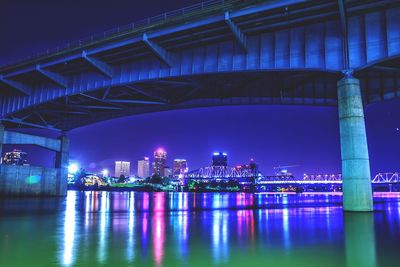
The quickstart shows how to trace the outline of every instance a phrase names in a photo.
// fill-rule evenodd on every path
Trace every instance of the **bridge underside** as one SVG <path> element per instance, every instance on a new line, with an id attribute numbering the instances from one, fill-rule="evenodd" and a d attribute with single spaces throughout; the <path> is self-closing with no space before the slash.
<path id="1" fill-rule="evenodd" d="M 303 105 L 337 105 L 337 81 L 343 76 L 341 71 L 353 71 L 353 75 L 359 79 L 364 104 L 395 98 L 399 96 L 400 78 L 400 2 L 387 0 L 372 1 L 348 0 L 323 0 L 319 1 L 287 0 L 272 1 L 252 0 L 247 1 L 232 0 L 228 1 L 210 1 L 182 11 L 168 13 L 142 24 L 133 24 L 114 33 L 94 36 L 82 43 L 73 44 L 39 57 L 0 68 L 0 118 L 7 128 L 20 127 L 39 127 L 65 131 L 103 120 L 124 116 L 144 113 L 186 108 L 227 105 L 253 105 L 276 104 Z"/>
<path id="2" fill-rule="evenodd" d="M 275 70 L 269 71 L 232 72 L 182 76 L 174 78 L 149 80 L 146 81 L 107 87 L 82 93 L 60 97 L 11 114 L 3 119 L 3 123 L 7 128 L 22 127 L 36 127 L 64 131 L 101 121 L 131 115 L 180 109 L 215 106 L 242 105 L 298 105 L 321 106 L 337 106 L 337 82 L 342 74 L 338 72 L 327 72 L 315 70 Z M 356 74 L 360 80 L 364 104 L 368 104 L 394 98 L 400 96 L 400 72 L 396 72 L 394 65 L 400 65 L 398 61 L 392 60 L 391 62 L 374 66 L 363 70 Z"/>

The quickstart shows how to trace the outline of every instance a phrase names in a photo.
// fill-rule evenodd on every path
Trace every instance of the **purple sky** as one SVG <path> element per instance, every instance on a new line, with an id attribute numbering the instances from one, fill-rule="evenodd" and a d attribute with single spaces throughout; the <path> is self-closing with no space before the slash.
<path id="1" fill-rule="evenodd" d="M 168 151 L 168 162 L 171 166 L 173 158 L 186 158 L 191 169 L 209 165 L 213 151 L 224 151 L 228 153 L 228 160 L 230 165 L 245 163 L 252 157 L 256 160 L 264 174 L 272 174 L 274 166 L 297 164 L 301 166 L 291 170 L 296 174 L 309 173 L 340 173 L 340 154 L 338 121 L 336 108 L 325 107 L 273 106 L 240 106 L 193 109 L 140 115 L 107 121 L 74 130 L 69 133 L 71 140 L 71 158 L 90 170 L 113 169 L 113 161 L 118 160 L 132 160 L 132 172 L 136 173 L 137 160 L 145 156 L 152 156 L 152 152 L 161 145 Z M 5 0 L 0 11 L 0 64 L 22 58 L 69 41 L 78 39 L 82 37 L 167 11 L 186 6 L 199 1 L 134 1 L 128 0 L 110 1 L 106 4 L 99 1 L 69 1 L 65 0 L 29 1 Z M 400 171 L 400 158 L 398 154 L 400 150 L 400 100 L 370 105 L 366 110 L 368 139 L 370 151 L 372 173 L 379 171 Z M 54 157 L 53 153 L 25 146 L 24 150 L 28 151 L 31 164 L 42 164 L 48 166 Z"/>

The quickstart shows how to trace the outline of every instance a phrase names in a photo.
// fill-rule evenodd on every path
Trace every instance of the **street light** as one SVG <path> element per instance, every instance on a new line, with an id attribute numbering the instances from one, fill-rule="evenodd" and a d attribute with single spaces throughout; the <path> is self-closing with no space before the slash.
<path id="1" fill-rule="evenodd" d="M 70 174 L 74 174 L 79 170 L 79 166 L 75 163 L 71 163 L 68 167 L 68 171 Z"/>

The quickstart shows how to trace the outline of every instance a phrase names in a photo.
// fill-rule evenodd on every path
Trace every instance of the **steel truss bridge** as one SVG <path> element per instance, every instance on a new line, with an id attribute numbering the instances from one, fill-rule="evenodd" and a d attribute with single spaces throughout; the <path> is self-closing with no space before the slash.
<path id="1" fill-rule="evenodd" d="M 252 181 L 259 185 L 282 185 L 286 184 L 291 185 L 301 185 L 324 184 L 342 184 L 342 178 L 341 174 L 306 174 L 301 178 L 296 178 L 292 176 L 264 176 L 260 173 L 256 175 L 249 170 L 238 170 L 232 167 L 205 167 L 188 173 L 185 177 L 185 179 L 202 181 L 221 180 L 236 180 L 248 183 Z M 399 172 L 394 172 L 392 173 L 377 173 L 371 181 L 372 184 L 400 184 Z"/>
<path id="2" fill-rule="evenodd" d="M 395 173 L 379 173 L 372 179 L 372 183 L 379 184 L 387 184 L 396 183 L 400 183 L 399 173 L 397 172 L 393 172 Z"/>
<path id="3" fill-rule="evenodd" d="M 185 177 L 187 179 L 231 179 L 246 178 L 250 178 L 255 176 L 254 172 L 249 169 L 238 169 L 233 167 L 217 166 L 209 166 L 192 171 L 186 174 Z"/>
<path id="4" fill-rule="evenodd" d="M 130 115 L 169 110 L 199 107 L 231 105 L 262 105 L 271 104 L 337 106 L 337 82 L 343 75 L 341 71 L 351 69 L 355 77 L 360 79 L 364 104 L 400 97 L 400 1 L 388 0 L 322 0 L 318 1 L 296 0 L 265 1 L 259 0 L 212 0 L 179 10 L 167 13 L 86 38 L 46 52 L 23 61 L 0 67 L 0 119 L 6 128 L 21 127 L 36 127 L 61 131 L 65 131 L 104 120 Z"/>

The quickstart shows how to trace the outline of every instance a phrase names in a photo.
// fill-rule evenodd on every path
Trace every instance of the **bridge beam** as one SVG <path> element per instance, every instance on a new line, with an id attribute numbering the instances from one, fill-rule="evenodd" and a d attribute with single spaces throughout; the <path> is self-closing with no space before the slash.
<path id="1" fill-rule="evenodd" d="M 52 125 L 47 124 L 45 125 L 36 123 L 28 122 L 24 121 L 24 119 L 15 117 L 10 117 L 12 118 L 2 118 L 1 121 L 6 122 L 7 122 L 18 125 L 22 125 L 24 126 L 38 128 L 50 130 L 58 131 L 60 130 L 56 128 Z"/>
<path id="2" fill-rule="evenodd" d="M 343 207 L 345 211 L 373 211 L 373 206 L 369 158 L 362 99 L 359 80 L 352 77 L 346 76 L 338 82 L 338 103 L 340 131 L 341 152 L 342 164 L 343 190 Z"/>
<path id="3" fill-rule="evenodd" d="M 61 150 L 61 146 L 60 141 L 52 138 L 43 137 L 29 134 L 22 133 L 10 131 L 6 131 L 3 127 L 3 144 L 20 145 L 33 145 L 45 148 L 49 150 L 55 151 L 58 152 Z M 1 136 L 1 131 L 0 134 Z"/>
<path id="4" fill-rule="evenodd" d="M 1 75 L 0 76 L 0 83 L 2 83 L 21 93 L 25 95 L 29 95 L 31 93 L 31 89 L 27 86 L 19 82 L 15 81 L 5 78 Z"/>
<path id="5" fill-rule="evenodd" d="M 168 104 L 164 102 L 150 101 L 143 100 L 127 99 L 109 99 L 109 101 L 113 103 L 129 104 L 133 104 L 150 105 L 165 105 Z"/>
<path id="6" fill-rule="evenodd" d="M 157 58 L 168 66 L 171 67 L 173 66 L 173 59 L 172 54 L 165 49 L 149 39 L 146 33 L 144 33 L 142 39 L 145 44 L 153 53 Z"/>
<path id="7" fill-rule="evenodd" d="M 138 87 L 137 85 L 125 85 L 125 87 L 137 93 L 156 100 L 167 103 L 168 101 L 168 99 L 166 99 L 160 96 L 153 93 L 151 93 Z"/>
<path id="8" fill-rule="evenodd" d="M 82 58 L 88 62 L 90 64 L 98 71 L 102 74 L 109 78 L 112 78 L 113 76 L 113 72 L 112 67 L 105 63 L 99 60 L 92 57 L 88 56 L 86 51 L 82 51 Z"/>
<path id="9" fill-rule="evenodd" d="M 43 75 L 45 77 L 53 82 L 58 85 L 64 88 L 67 88 L 68 84 L 68 83 L 67 79 L 63 77 L 63 76 L 48 70 L 42 69 L 39 63 L 36 66 L 36 71 Z"/>
<path id="10" fill-rule="evenodd" d="M 225 14 L 225 22 L 231 31 L 235 38 L 238 42 L 245 53 L 247 53 L 247 40 L 246 36 L 236 24 L 231 19 L 229 11 L 226 11 Z"/>

